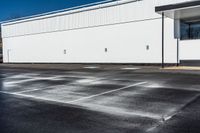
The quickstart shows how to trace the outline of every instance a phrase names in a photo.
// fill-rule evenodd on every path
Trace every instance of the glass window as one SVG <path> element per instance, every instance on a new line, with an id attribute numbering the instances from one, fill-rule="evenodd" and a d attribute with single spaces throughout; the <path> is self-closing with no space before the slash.
<path id="1" fill-rule="evenodd" d="M 185 22 L 181 22 L 181 40 L 187 40 L 196 39 L 200 39 L 200 21 L 196 22 L 189 23 Z"/>

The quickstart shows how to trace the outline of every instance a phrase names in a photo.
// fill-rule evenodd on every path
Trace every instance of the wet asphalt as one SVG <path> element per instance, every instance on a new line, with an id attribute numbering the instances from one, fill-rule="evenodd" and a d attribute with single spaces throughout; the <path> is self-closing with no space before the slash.
<path id="1" fill-rule="evenodd" d="M 200 75 L 174 73 L 148 72 L 148 70 L 138 69 L 105 69 L 88 67 L 74 70 L 63 70 L 33 69 L 29 68 L 25 69 L 17 69 L 1 68 L 0 73 L 0 133 L 103 133 L 190 133 L 200 133 Z"/>

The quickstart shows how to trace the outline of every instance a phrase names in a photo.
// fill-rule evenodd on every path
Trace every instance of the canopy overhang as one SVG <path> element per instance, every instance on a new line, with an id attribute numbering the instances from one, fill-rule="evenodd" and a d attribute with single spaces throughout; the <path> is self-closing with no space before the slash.
<path id="1" fill-rule="evenodd" d="M 167 5 L 161 6 L 159 6 L 155 7 L 155 11 L 160 14 L 162 15 L 162 68 L 164 68 L 165 64 L 165 52 L 164 48 L 165 42 L 165 28 L 164 23 L 165 25 L 164 18 L 166 17 L 171 18 L 175 20 L 174 27 L 174 36 L 177 40 L 177 66 L 178 66 L 180 62 L 179 55 L 179 47 L 180 29 L 180 21 L 184 21 L 191 22 L 191 23 L 196 21 L 200 21 L 200 0 L 194 0 L 192 1 L 184 2 L 180 3 Z"/>
<path id="2" fill-rule="evenodd" d="M 159 6 L 155 7 L 155 11 L 160 14 L 164 14 L 164 16 L 174 19 L 183 20 L 198 20 L 196 19 L 200 20 L 200 1 L 198 0 L 196 1 L 192 1 L 175 4 L 171 4 L 169 5 Z"/>

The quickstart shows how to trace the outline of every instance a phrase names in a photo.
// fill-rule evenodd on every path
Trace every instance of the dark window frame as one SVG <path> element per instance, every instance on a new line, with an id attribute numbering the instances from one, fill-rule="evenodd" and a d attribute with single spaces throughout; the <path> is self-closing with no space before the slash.
<path id="1" fill-rule="evenodd" d="M 180 36 L 181 34 L 180 40 L 195 40 L 200 39 L 200 21 L 189 23 L 191 22 L 187 22 L 181 21 L 180 26 Z"/>

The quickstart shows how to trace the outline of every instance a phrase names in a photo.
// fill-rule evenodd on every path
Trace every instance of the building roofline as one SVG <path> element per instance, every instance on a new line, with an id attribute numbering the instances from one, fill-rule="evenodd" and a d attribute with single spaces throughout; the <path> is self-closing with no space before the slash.
<path id="1" fill-rule="evenodd" d="M 102 4 L 104 4 L 112 2 L 116 2 L 118 0 L 104 0 L 104 1 L 92 3 L 86 4 L 79 6 L 77 6 L 73 7 L 60 10 L 52 11 L 44 13 L 34 15 L 23 17 L 19 17 L 21 18 L 14 19 L 3 21 L 0 22 L 0 24 L 2 24 L 14 22 L 28 19 L 33 19 L 38 17 L 42 17 L 47 15 L 51 15 L 55 14 L 60 13 L 71 11 L 72 11 L 84 8 L 95 6 Z"/>
<path id="2" fill-rule="evenodd" d="M 174 4 L 159 6 L 155 7 L 155 11 L 158 12 L 162 12 L 170 10 L 174 10 L 186 8 L 200 6 L 200 1 L 199 0 L 195 0 L 195 1 L 184 2 L 182 3 Z"/>
<path id="3" fill-rule="evenodd" d="M 53 17 L 65 15 L 72 14 L 80 12 L 88 11 L 89 10 L 93 10 L 101 8 L 105 8 L 107 7 L 119 5 L 133 2 L 141 1 L 143 0 L 122 0 L 124 1 L 118 0 L 105 0 L 101 2 L 97 2 L 80 6 L 69 8 L 61 10 L 54 11 L 40 14 L 36 15 L 28 16 L 29 17 L 24 17 L 7 21 L 0 22 L 1 25 L 10 25 L 18 23 L 27 22 L 27 21 L 40 20 L 46 18 L 51 18 Z"/>

